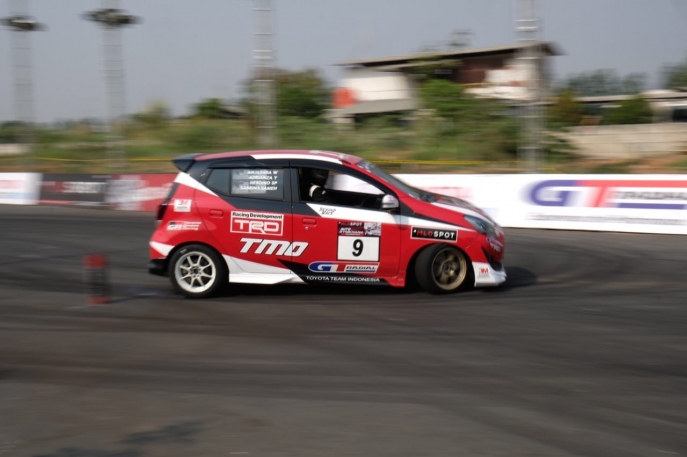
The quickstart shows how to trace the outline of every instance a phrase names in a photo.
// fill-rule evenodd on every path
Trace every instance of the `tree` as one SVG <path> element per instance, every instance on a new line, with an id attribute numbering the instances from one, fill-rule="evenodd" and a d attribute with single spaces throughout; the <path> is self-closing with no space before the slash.
<path id="1" fill-rule="evenodd" d="M 444 80 L 435 79 L 427 82 L 421 87 L 421 96 L 424 107 L 435 111 L 438 116 L 452 120 L 455 124 L 460 118 L 469 115 L 470 99 L 465 96 L 463 86 Z"/>
<path id="2" fill-rule="evenodd" d="M 635 124 L 652 123 L 652 111 L 647 101 L 642 96 L 635 96 L 635 97 L 622 101 L 619 107 L 611 110 L 604 119 L 607 124 Z"/>
<path id="3" fill-rule="evenodd" d="M 577 102 L 575 94 L 571 90 L 566 90 L 559 95 L 549 111 L 549 117 L 553 124 L 561 126 L 576 126 L 580 124 L 583 116 L 583 112 L 581 104 Z"/>
<path id="4" fill-rule="evenodd" d="M 163 126 L 170 118 L 170 111 L 167 105 L 161 101 L 154 101 L 148 105 L 145 111 L 138 113 L 133 116 L 135 120 L 149 127 L 153 127 L 155 128 Z"/>
<path id="5" fill-rule="evenodd" d="M 314 118 L 321 116 L 325 109 L 329 108 L 330 98 L 330 90 L 325 80 L 317 69 L 307 69 L 300 71 L 290 71 L 282 69 L 275 69 L 272 73 L 275 86 L 276 103 L 278 115 L 283 116 Z M 242 103 L 246 108 L 248 112 L 255 113 L 254 95 L 256 88 L 254 83 L 258 78 L 254 77 L 243 83 L 247 94 Z"/>
<path id="6" fill-rule="evenodd" d="M 208 98 L 194 105 L 194 112 L 193 116 L 197 118 L 204 119 L 222 119 L 226 117 L 224 113 L 223 107 L 223 103 L 220 99 L 214 98 Z"/>
<path id="7" fill-rule="evenodd" d="M 607 69 L 577 74 L 569 77 L 559 85 L 557 92 L 562 92 L 569 91 L 575 93 L 580 96 L 599 96 L 629 94 L 635 94 L 645 90 L 646 84 L 646 75 L 637 73 L 630 74 L 623 77 L 619 76 L 616 71 Z"/>
<path id="8" fill-rule="evenodd" d="M 687 88 L 687 57 L 684 62 L 665 66 L 662 72 L 662 87 L 668 89 L 683 88 Z"/>

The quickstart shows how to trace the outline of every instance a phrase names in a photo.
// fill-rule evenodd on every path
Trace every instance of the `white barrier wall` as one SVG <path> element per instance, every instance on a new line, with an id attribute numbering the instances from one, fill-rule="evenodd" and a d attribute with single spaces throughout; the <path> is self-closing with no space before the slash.
<path id="1" fill-rule="evenodd" d="M 687 234 L 687 176 L 683 175 L 396 175 L 413 186 L 440 193 L 461 197 L 482 208 L 504 227 L 559 229 L 669 234 Z"/>
<path id="2" fill-rule="evenodd" d="M 434 192 L 464 199 L 484 210 L 503 227 L 556 229 L 671 234 L 687 234 L 687 175 L 464 175 L 460 174 L 430 175 L 402 174 L 397 176 L 413 186 Z M 0 173 L 0 204 L 36 204 L 39 199 L 42 175 L 37 173 Z M 154 210 L 159 199 L 164 197 L 158 190 L 174 181 L 174 174 L 164 175 L 142 175 L 146 180 L 141 190 L 157 189 L 156 200 L 149 200 L 141 210 Z"/>
<path id="3" fill-rule="evenodd" d="M 32 205 L 37 203 L 38 197 L 40 191 L 41 179 L 42 175 L 38 173 L 0 173 L 0 204 Z"/>

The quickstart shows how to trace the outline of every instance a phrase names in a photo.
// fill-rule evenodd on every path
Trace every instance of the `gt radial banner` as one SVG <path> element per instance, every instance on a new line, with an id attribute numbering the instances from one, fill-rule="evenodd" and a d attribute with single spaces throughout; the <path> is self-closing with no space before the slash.
<path id="1" fill-rule="evenodd" d="M 39 173 L 0 173 L 0 204 L 5 204 L 28 205 L 36 204 L 40 188 L 41 176 Z"/>
<path id="2" fill-rule="evenodd" d="M 110 175 L 70 174 L 52 174 L 48 173 L 43 175 L 40 191 L 39 203 L 47 205 L 72 205 L 93 206 L 100 207 L 104 206 L 105 196 Z"/>
<path id="3" fill-rule="evenodd" d="M 511 175 L 502 177 L 504 192 L 500 210 L 499 222 L 508 227 L 560 229 L 673 234 L 687 234 L 687 176 L 681 175 Z"/>
<path id="4" fill-rule="evenodd" d="M 168 195 L 177 174 L 137 174 L 115 175 L 110 181 L 107 193 L 106 200 L 109 207 L 116 210 L 149 211 L 155 211 L 157 207 Z"/>

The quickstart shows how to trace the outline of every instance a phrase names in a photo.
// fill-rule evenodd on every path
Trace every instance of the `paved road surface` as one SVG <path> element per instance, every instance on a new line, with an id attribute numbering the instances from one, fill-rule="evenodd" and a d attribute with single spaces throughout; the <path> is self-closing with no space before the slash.
<path id="1" fill-rule="evenodd" d="M 507 262 L 510 277 L 504 288 L 437 297 L 418 292 L 373 288 L 242 287 L 220 298 L 195 302 L 173 295 L 166 279 L 146 275 L 147 243 L 153 223 L 150 215 L 115 213 L 90 209 L 0 207 L 0 456 L 100 457 L 187 456 L 600 456 L 670 456 L 687 454 L 687 237 L 524 230 L 508 230 Z M 103 307 L 83 307 L 81 255 L 94 252 L 108 252 L 117 301 Z"/>

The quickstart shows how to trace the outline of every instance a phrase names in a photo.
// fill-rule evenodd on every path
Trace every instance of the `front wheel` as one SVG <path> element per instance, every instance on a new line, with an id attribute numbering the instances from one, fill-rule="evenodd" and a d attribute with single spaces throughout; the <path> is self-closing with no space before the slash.
<path id="1" fill-rule="evenodd" d="M 422 251 L 418 257 L 415 266 L 415 276 L 420 286 L 425 290 L 431 293 L 437 294 L 454 292 L 464 285 L 469 275 L 470 271 L 467 257 L 463 252 L 453 246 L 442 244 L 437 244 L 429 247 Z"/>
<path id="2" fill-rule="evenodd" d="M 194 244 L 182 247 L 172 256 L 169 266 L 169 276 L 176 291 L 190 298 L 204 298 L 215 294 L 225 285 L 227 276 L 226 265 L 221 257 L 212 249 L 206 246 Z"/>

